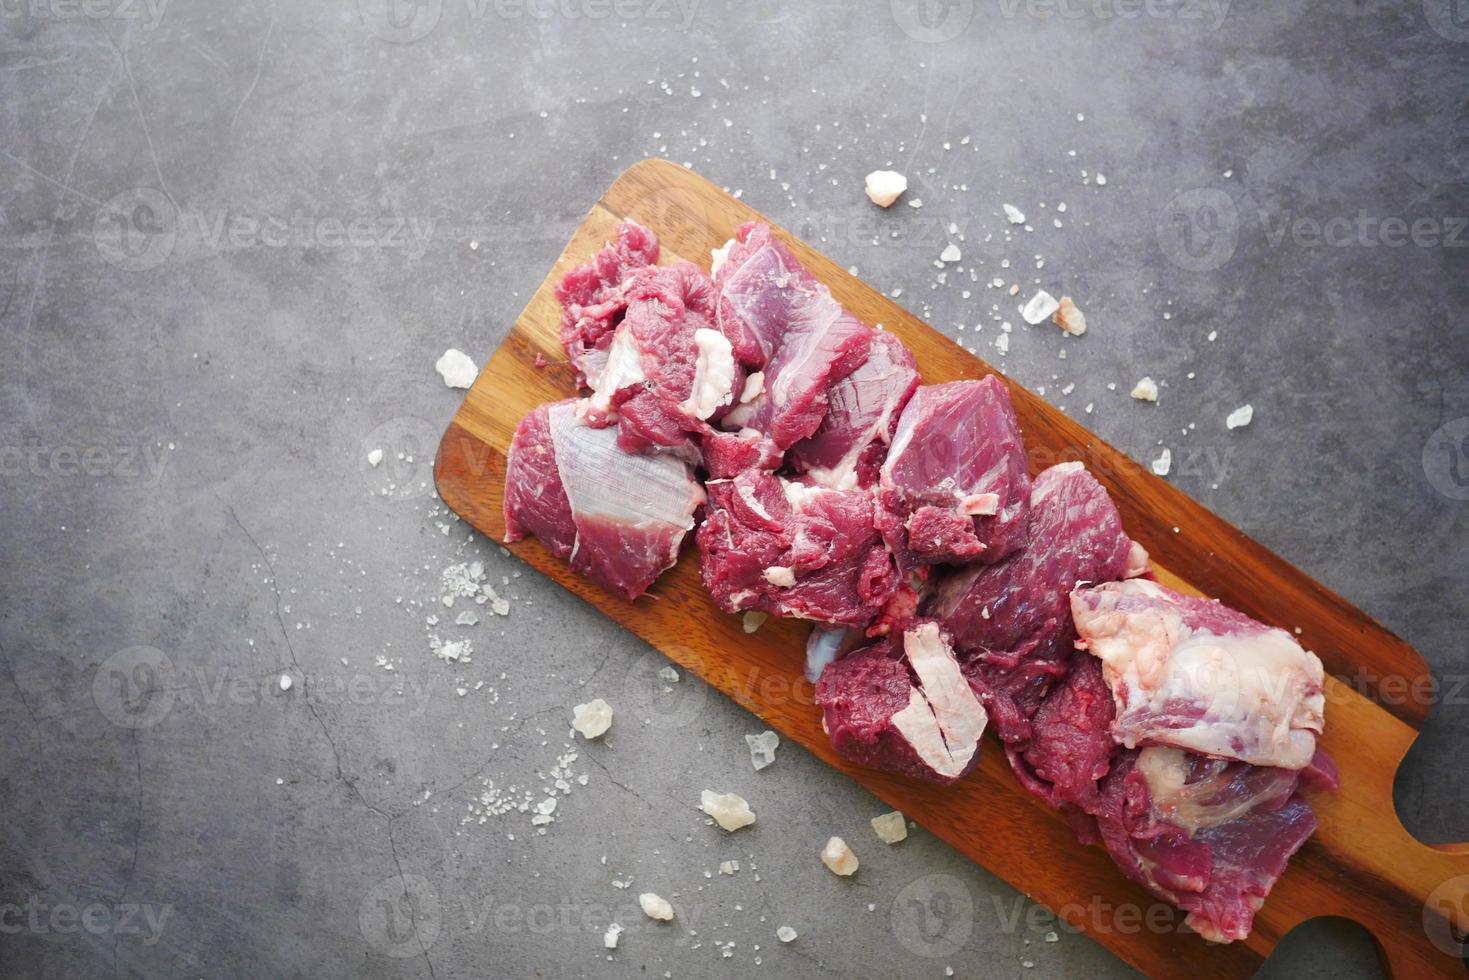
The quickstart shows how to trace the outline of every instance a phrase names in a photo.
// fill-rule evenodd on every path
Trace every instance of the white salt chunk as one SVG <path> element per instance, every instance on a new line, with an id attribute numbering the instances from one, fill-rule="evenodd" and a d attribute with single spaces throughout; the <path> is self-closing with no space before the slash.
<path id="1" fill-rule="evenodd" d="M 458 349 L 450 348 L 436 362 L 435 367 L 448 387 L 466 389 L 471 386 L 478 374 L 478 370 L 472 359 Z"/>
<path id="2" fill-rule="evenodd" d="M 777 938 L 784 943 L 788 943 L 794 941 L 798 935 L 796 930 L 792 927 L 788 925 L 781 925 L 776 932 Z"/>
<path id="3" fill-rule="evenodd" d="M 666 665 L 658 671 L 657 676 L 666 683 L 676 683 L 680 681 L 680 676 L 677 670 L 670 665 Z"/>
<path id="4" fill-rule="evenodd" d="M 733 875 L 740 870 L 739 862 L 735 860 L 728 860 L 721 862 L 719 868 L 719 873 L 725 875 Z"/>
<path id="5" fill-rule="evenodd" d="M 758 771 L 771 765 L 775 759 L 775 752 L 779 744 L 779 736 L 774 730 L 767 730 L 757 735 L 745 735 L 751 758 L 753 768 Z"/>
<path id="6" fill-rule="evenodd" d="M 670 921 L 674 916 L 674 910 L 670 903 L 652 892 L 646 892 L 639 895 L 639 903 L 644 913 L 650 918 L 662 921 Z"/>
<path id="7" fill-rule="evenodd" d="M 1079 336 L 1085 333 L 1087 329 L 1086 317 L 1068 296 L 1064 296 L 1059 300 L 1057 309 L 1052 318 L 1064 333 L 1074 336 Z"/>
<path id="8" fill-rule="evenodd" d="M 752 634 L 756 632 L 768 617 L 768 613 L 757 611 L 750 611 L 743 614 L 742 621 L 743 629 L 745 633 Z"/>
<path id="9" fill-rule="evenodd" d="M 907 838 L 907 825 L 903 814 L 897 810 L 872 818 L 870 822 L 876 834 L 883 842 L 892 845 Z"/>
<path id="10" fill-rule="evenodd" d="M 1164 448 L 1159 457 L 1152 461 L 1151 466 L 1153 472 L 1160 477 L 1167 476 L 1170 471 L 1172 458 L 1170 449 Z"/>
<path id="11" fill-rule="evenodd" d="M 1145 376 L 1137 382 L 1131 391 L 1131 397 L 1139 401 L 1158 402 L 1158 387 L 1151 377 Z"/>
<path id="12" fill-rule="evenodd" d="M 624 928 L 619 923 L 612 923 L 607 929 L 603 938 L 605 949 L 617 949 L 619 937 Z"/>
<path id="13" fill-rule="evenodd" d="M 1003 209 L 1010 223 L 1019 225 L 1023 225 L 1026 220 L 1024 213 L 1014 206 L 1008 203 L 1003 205 Z"/>
<path id="14" fill-rule="evenodd" d="M 957 245 L 950 242 L 940 255 L 940 261 L 946 263 L 958 263 L 962 258 L 962 253 Z"/>
<path id="15" fill-rule="evenodd" d="M 598 738 L 606 733 L 612 721 L 613 709 L 604 699 L 598 698 L 590 702 L 574 706 L 573 728 L 587 739 Z"/>
<path id="16" fill-rule="evenodd" d="M 842 876 L 849 876 L 857 871 L 859 863 L 857 857 L 842 838 L 833 836 L 828 841 L 820 854 L 821 861 L 835 874 Z"/>
<path id="17" fill-rule="evenodd" d="M 375 448 L 368 453 L 366 458 L 370 466 L 375 467 L 379 465 L 384 455 L 383 450 L 379 448 Z"/>
<path id="18" fill-rule="evenodd" d="M 1249 425 L 1253 417 L 1253 408 L 1251 404 L 1247 404 L 1235 410 L 1229 414 L 1226 420 L 1226 425 L 1231 430 Z"/>
<path id="19" fill-rule="evenodd" d="M 293 684 L 292 676 L 283 673 L 279 679 L 279 684 L 280 690 L 284 692 L 290 690 Z"/>
<path id="20" fill-rule="evenodd" d="M 1059 302 L 1044 290 L 1039 290 L 1026 304 L 1022 311 L 1022 316 L 1029 325 L 1038 325 L 1056 313 L 1059 307 Z"/>
<path id="21" fill-rule="evenodd" d="M 873 203 L 885 208 L 890 206 L 907 190 L 908 184 L 905 175 L 892 171 L 874 171 L 867 175 L 865 183 L 866 194 Z"/>
<path id="22" fill-rule="evenodd" d="M 718 825 L 725 830 L 731 832 L 755 822 L 756 818 L 745 799 L 733 793 L 720 794 L 709 790 L 702 790 L 700 809 L 715 820 Z"/>

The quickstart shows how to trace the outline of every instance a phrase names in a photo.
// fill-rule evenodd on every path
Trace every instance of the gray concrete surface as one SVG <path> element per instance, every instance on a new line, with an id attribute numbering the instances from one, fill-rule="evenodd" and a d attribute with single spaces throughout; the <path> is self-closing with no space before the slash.
<path id="1" fill-rule="evenodd" d="M 459 402 L 431 367 L 449 345 L 487 356 L 588 207 L 624 166 L 654 154 L 689 164 L 806 237 L 1073 414 L 1142 461 L 1171 447 L 1175 482 L 1413 642 L 1449 688 L 1397 785 L 1407 825 L 1426 840 L 1468 839 L 1464 614 L 1469 573 L 1469 101 L 1469 26 L 1448 3 L 1131 4 L 1121 0 L 882 3 L 398 0 L 283 2 L 4 0 L 0 4 L 0 515 L 0 973 L 9 976 L 944 976 L 1122 976 L 1130 971 L 1097 944 L 1032 917 L 1020 895 L 921 832 L 889 851 L 870 836 L 876 801 L 792 746 L 764 773 L 751 772 L 742 736 L 763 726 L 689 676 L 664 692 L 659 656 L 455 521 L 427 492 L 432 445 Z M 1266 975 L 1378 976 L 1366 934 L 1346 924 L 1315 923 L 1286 939 Z M 992 276 L 1077 296 L 1092 325 L 1082 341 L 1019 327 L 1001 358 L 993 306 L 1018 323 Z M 512 612 L 461 628 L 441 604 L 441 569 L 481 560 Z M 692 809 L 704 786 L 743 792 L 761 822 L 726 838 Z M 879 213 L 861 197 L 861 175 L 888 164 L 907 173 L 924 207 Z M 567 751 L 568 787 L 543 835 L 524 811 L 482 816 L 481 798 L 541 801 Z M 619 712 L 605 744 L 571 744 L 568 706 L 601 695 Z M 860 848 L 860 877 L 840 882 L 815 864 L 815 848 L 836 832 Z M 933 267 L 954 223 L 979 284 Z M 672 898 L 680 918 L 650 928 L 633 905 L 644 889 Z M 435 660 L 428 635 L 473 637 L 471 664 Z M 1145 373 L 1166 383 L 1158 406 L 1134 404 L 1124 392 Z M 1254 425 L 1227 432 L 1224 415 L 1250 401 Z M 615 954 L 601 948 L 610 917 L 629 927 Z M 1007 241 L 1006 201 L 1032 219 Z"/>

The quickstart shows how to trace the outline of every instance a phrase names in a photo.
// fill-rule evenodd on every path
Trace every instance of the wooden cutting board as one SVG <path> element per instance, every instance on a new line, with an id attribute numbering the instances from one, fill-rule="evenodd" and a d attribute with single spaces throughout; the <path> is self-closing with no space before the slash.
<path id="1" fill-rule="evenodd" d="M 719 611 L 701 588 L 692 533 L 679 563 L 644 597 L 629 603 L 577 576 L 532 539 L 509 546 L 517 555 L 968 856 L 1151 976 L 1191 978 L 1249 976 L 1293 926 L 1316 916 L 1345 916 L 1369 929 L 1393 977 L 1466 976 L 1451 937 L 1469 928 L 1469 844 L 1428 846 L 1409 836 L 1395 814 L 1392 790 L 1396 769 L 1428 715 L 1427 666 L 1416 652 L 1380 625 L 1025 389 L 1009 384 L 1035 471 L 1063 460 L 1080 459 L 1111 492 L 1129 532 L 1153 555 L 1161 581 L 1182 590 L 1214 596 L 1264 622 L 1298 630 L 1302 644 L 1320 654 L 1328 672 L 1327 728 L 1321 743 L 1341 766 L 1342 792 L 1310 799 L 1321 824 L 1264 904 L 1249 940 L 1217 947 L 1184 930 L 1141 927 L 1137 913 L 1159 903 L 1120 874 L 1101 848 L 1080 845 L 1063 819 L 1020 788 L 996 742 L 987 739 L 979 769 L 954 787 L 942 788 L 856 766 L 834 755 L 821 729 L 811 685 L 802 677 L 806 624 L 771 619 L 754 635 L 744 633 L 740 618 Z M 505 455 L 516 425 L 537 404 L 574 395 L 577 389 L 558 342 L 559 306 L 552 289 L 570 267 L 590 258 L 626 216 L 653 230 L 662 244 L 664 265 L 683 257 L 707 269 L 709 254 L 747 220 L 768 220 L 696 174 L 663 160 L 645 160 L 626 171 L 594 206 L 473 386 L 442 439 L 435 470 L 439 494 L 446 504 L 496 542 L 504 538 L 502 499 Z M 840 302 L 869 324 L 881 323 L 914 351 L 925 384 L 987 376 L 993 369 L 810 247 L 775 226 L 782 239 Z"/>

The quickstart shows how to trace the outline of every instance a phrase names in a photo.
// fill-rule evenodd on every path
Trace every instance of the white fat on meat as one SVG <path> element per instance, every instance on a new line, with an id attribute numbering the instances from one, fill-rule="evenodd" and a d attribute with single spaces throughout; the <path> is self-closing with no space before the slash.
<path id="1" fill-rule="evenodd" d="M 646 376 L 641 363 L 641 353 L 630 332 L 624 329 L 620 329 L 615 332 L 607 353 L 605 365 L 594 380 L 590 384 L 594 394 L 589 398 L 591 408 L 604 413 L 611 410 L 613 396 L 622 389 L 644 381 Z"/>
<path id="2" fill-rule="evenodd" d="M 796 584 L 796 577 L 793 569 L 786 566 L 774 566 L 764 570 L 762 574 L 764 578 L 769 584 L 781 588 L 790 588 Z"/>
<path id="3" fill-rule="evenodd" d="M 687 414 L 702 421 L 707 419 L 720 407 L 731 402 L 735 365 L 730 341 L 718 331 L 707 328 L 700 328 L 695 331 L 694 337 L 697 353 L 693 382 L 689 396 L 680 407 Z"/>
<path id="4" fill-rule="evenodd" d="M 711 277 L 717 276 L 722 268 L 728 260 L 729 254 L 736 242 L 735 238 L 730 238 L 721 247 L 711 250 L 711 266 L 710 273 Z"/>
<path id="5" fill-rule="evenodd" d="M 780 478 L 781 485 L 788 503 L 795 511 L 802 511 L 808 502 L 828 492 L 833 492 L 831 488 L 793 481 Z"/>
<path id="6" fill-rule="evenodd" d="M 756 371 L 746 377 L 743 388 L 738 400 L 740 405 L 748 404 L 764 393 L 764 386 L 765 376 L 763 371 Z"/>
<path id="7" fill-rule="evenodd" d="M 1252 791 L 1229 792 L 1229 783 L 1233 777 L 1228 764 L 1221 761 L 1212 762 L 1213 769 L 1189 783 L 1190 765 L 1188 756 L 1183 750 L 1162 746 L 1151 746 L 1140 750 L 1134 768 L 1146 781 L 1152 806 L 1167 817 L 1167 821 L 1192 836 L 1202 830 L 1223 825 L 1245 816 L 1258 805 L 1275 802 L 1295 789 L 1294 777 L 1285 777 L 1280 769 L 1278 778 L 1264 780 Z"/>
<path id="8" fill-rule="evenodd" d="M 966 516 L 992 516 L 998 512 L 999 502 L 999 495 L 991 492 L 967 495 L 960 498 L 960 508 Z"/>
<path id="9" fill-rule="evenodd" d="M 987 713 L 962 673 L 951 648 L 935 623 L 924 623 L 904 635 L 904 652 L 921 685 L 910 690 L 909 704 L 891 717 L 891 723 L 902 735 L 925 765 L 946 778 L 957 777 L 965 770 L 978 750 L 980 739 L 987 723 Z"/>
<path id="10" fill-rule="evenodd" d="M 593 429 L 579 420 L 575 404 L 558 404 L 549 409 L 549 424 L 555 445 L 558 471 L 572 512 L 583 517 L 595 517 L 626 525 L 667 524 L 690 530 L 694 526 L 693 513 L 704 498 L 702 489 L 690 479 L 687 465 L 669 454 L 641 455 L 627 454 L 617 447 L 615 428 Z M 679 541 L 675 537 L 673 545 L 675 557 Z"/>
<path id="11" fill-rule="evenodd" d="M 1295 770 L 1308 766 L 1315 751 L 1316 736 L 1324 726 L 1323 669 L 1319 659 L 1282 630 L 1263 627 L 1221 634 L 1189 627 L 1162 587 L 1148 580 L 1134 579 L 1105 586 L 1104 603 L 1092 609 L 1073 592 L 1071 612 L 1083 646 L 1101 660 L 1105 679 L 1117 704 L 1118 714 L 1112 733 L 1124 746 L 1163 744 L 1214 757 Z M 1119 609 L 1116 600 L 1131 596 L 1160 600 L 1142 607 Z"/>

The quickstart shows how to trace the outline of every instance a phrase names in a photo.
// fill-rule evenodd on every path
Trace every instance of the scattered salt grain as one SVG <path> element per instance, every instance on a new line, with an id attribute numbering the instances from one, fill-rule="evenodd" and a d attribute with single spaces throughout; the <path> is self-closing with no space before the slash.
<path id="1" fill-rule="evenodd" d="M 1247 404 L 1235 410 L 1228 415 L 1226 421 L 1226 425 L 1231 430 L 1249 425 L 1253 417 L 1253 408 L 1251 404 Z"/>
<path id="2" fill-rule="evenodd" d="M 670 903 L 651 891 L 639 894 L 639 904 L 645 914 L 650 918 L 662 921 L 672 920 L 674 916 L 674 910 Z"/>
<path id="3" fill-rule="evenodd" d="M 624 928 L 619 923 L 612 923 L 607 929 L 603 937 L 604 947 L 609 950 L 617 948 L 619 937 Z"/>
<path id="4" fill-rule="evenodd" d="M 908 836 L 906 821 L 902 813 L 897 810 L 872 818 L 870 822 L 879 839 L 890 845 L 904 840 Z"/>
<path id="5" fill-rule="evenodd" d="M 448 387 L 466 389 L 471 386 L 478 374 L 478 370 L 472 359 L 458 349 L 450 348 L 436 362 L 435 367 Z"/>
<path id="6" fill-rule="evenodd" d="M 366 459 L 371 467 L 375 467 L 379 465 L 384 455 L 383 450 L 378 447 L 368 452 Z"/>
<path id="7" fill-rule="evenodd" d="M 792 927 L 788 925 L 781 925 L 776 932 L 777 938 L 784 943 L 789 943 L 795 940 L 798 935 L 796 930 Z"/>
<path id="8" fill-rule="evenodd" d="M 590 702 L 574 706 L 573 728 L 587 739 L 598 738 L 606 733 L 612 721 L 613 709 L 604 699 L 598 698 Z"/>
<path id="9" fill-rule="evenodd" d="M 865 181 L 866 193 L 871 201 L 881 207 L 890 207 L 906 190 L 908 185 L 905 175 L 892 171 L 875 171 L 868 174 Z"/>
<path id="10" fill-rule="evenodd" d="M 842 838 L 833 836 L 828 841 L 820 853 L 820 859 L 833 873 L 842 876 L 850 876 L 858 870 L 859 863 L 857 857 Z"/>
<path id="11" fill-rule="evenodd" d="M 678 671 L 670 665 L 666 665 L 658 671 L 657 677 L 666 683 L 675 683 L 679 682 L 680 678 Z"/>
<path id="12" fill-rule="evenodd" d="M 962 258 L 962 252 L 956 244 L 949 243 L 940 255 L 940 261 L 946 263 L 958 263 Z"/>
<path id="13" fill-rule="evenodd" d="M 702 790 L 700 809 L 726 831 L 731 832 L 755 822 L 756 816 L 750 808 L 747 801 L 738 795 L 730 793 L 721 794 L 708 790 Z"/>
<path id="14" fill-rule="evenodd" d="M 290 690 L 293 684 L 292 677 L 288 674 L 283 673 L 279 679 L 279 686 L 281 691 L 285 692 Z"/>
<path id="15" fill-rule="evenodd" d="M 735 875 L 740 869 L 739 861 L 734 860 L 725 860 L 719 866 L 719 873 L 723 875 Z"/>
<path id="16" fill-rule="evenodd" d="M 1159 457 L 1152 461 L 1151 466 L 1153 472 L 1160 477 L 1167 476 L 1170 471 L 1172 458 L 1170 449 L 1164 448 Z"/>
<path id="17" fill-rule="evenodd" d="M 1008 203 L 1003 205 L 1003 210 L 1010 224 L 1023 225 L 1026 220 L 1024 213 L 1014 206 Z"/>
<path id="18" fill-rule="evenodd" d="M 775 761 L 775 752 L 779 744 L 779 735 L 771 729 L 756 735 L 745 735 L 753 767 L 756 771 L 764 769 Z"/>
<path id="19" fill-rule="evenodd" d="M 1151 377 L 1145 376 L 1137 382 L 1130 393 L 1132 398 L 1142 401 L 1157 402 L 1158 398 L 1158 387 Z"/>
<path id="20" fill-rule="evenodd" d="M 1038 325 L 1058 311 L 1059 305 L 1058 301 L 1044 290 L 1038 290 L 1034 295 L 1025 305 L 1022 311 L 1022 316 L 1029 325 Z"/>
<path id="21" fill-rule="evenodd" d="M 768 617 L 768 613 L 756 611 L 749 611 L 744 613 L 742 623 L 744 632 L 748 634 L 752 634 L 756 632 Z"/>
<path id="22" fill-rule="evenodd" d="M 1053 319 L 1064 333 L 1074 336 L 1079 336 L 1085 333 L 1087 329 L 1086 317 L 1068 296 L 1063 296 L 1059 301 Z"/>

